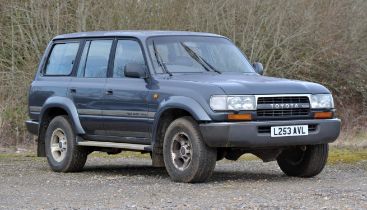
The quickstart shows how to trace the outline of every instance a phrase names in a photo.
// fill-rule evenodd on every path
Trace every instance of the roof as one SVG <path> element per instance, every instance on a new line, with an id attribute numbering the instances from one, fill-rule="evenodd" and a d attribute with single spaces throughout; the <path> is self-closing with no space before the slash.
<path id="1" fill-rule="evenodd" d="M 207 36 L 212 36 L 221 37 L 223 36 L 211 33 L 198 32 L 180 31 L 163 31 L 143 30 L 121 30 L 117 31 L 102 31 L 82 32 L 72 33 L 59 35 L 53 38 L 56 39 L 67 39 L 74 38 L 95 37 L 103 37 L 124 36 L 130 36 L 140 38 L 145 38 L 153 36 L 158 36 L 179 35 L 186 35 Z"/>

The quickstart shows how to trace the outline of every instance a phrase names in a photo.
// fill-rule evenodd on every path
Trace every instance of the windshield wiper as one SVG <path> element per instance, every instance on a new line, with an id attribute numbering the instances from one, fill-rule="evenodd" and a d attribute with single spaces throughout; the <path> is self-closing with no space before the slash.
<path id="1" fill-rule="evenodd" d="M 210 71 L 212 70 L 213 71 L 218 73 L 219 74 L 223 73 L 222 72 L 218 70 L 209 63 L 206 60 L 196 53 L 189 47 L 182 42 L 180 42 L 180 43 L 192 58 L 197 61 L 200 65 L 202 65 L 205 70 Z"/>
<path id="2" fill-rule="evenodd" d="M 152 43 L 154 52 L 158 65 L 161 66 L 161 67 L 164 71 L 166 73 L 170 75 L 168 76 L 172 76 L 172 73 L 169 71 L 168 71 L 167 67 L 163 61 L 163 60 L 158 51 L 154 42 L 154 40 Z"/>

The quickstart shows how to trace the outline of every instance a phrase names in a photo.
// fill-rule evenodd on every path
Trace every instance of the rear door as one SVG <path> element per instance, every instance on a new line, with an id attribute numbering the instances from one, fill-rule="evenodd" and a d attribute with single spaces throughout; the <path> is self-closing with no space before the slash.
<path id="1" fill-rule="evenodd" d="M 88 135 L 104 135 L 104 129 L 102 117 L 103 100 L 105 87 L 107 76 L 107 71 L 109 64 L 110 54 L 112 47 L 113 39 L 91 39 L 85 41 L 84 49 L 83 49 L 78 67 L 76 73 L 76 77 L 73 78 L 70 85 L 70 94 L 76 106 L 82 126 Z"/>
<path id="2" fill-rule="evenodd" d="M 124 74 L 124 69 L 127 64 L 146 64 L 140 44 L 136 39 L 121 39 L 117 41 L 116 48 L 109 77 L 106 83 L 106 91 L 104 108 L 102 112 L 103 114 L 105 125 L 106 135 L 113 137 L 117 137 L 118 141 L 132 143 L 150 143 L 149 129 L 152 124 L 153 116 L 148 111 L 147 97 L 148 93 L 147 84 L 144 79 L 136 78 L 127 78 Z"/>

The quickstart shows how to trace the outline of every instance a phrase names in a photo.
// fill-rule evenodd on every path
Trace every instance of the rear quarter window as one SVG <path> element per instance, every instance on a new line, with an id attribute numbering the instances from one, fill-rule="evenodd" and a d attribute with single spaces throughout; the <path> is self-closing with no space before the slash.
<path id="1" fill-rule="evenodd" d="M 73 67 L 74 61 L 75 61 L 79 46 L 79 42 L 74 42 L 72 43 L 63 43 L 55 44 L 52 48 L 51 53 L 47 61 L 47 62 L 44 74 L 47 75 L 70 75 Z"/>

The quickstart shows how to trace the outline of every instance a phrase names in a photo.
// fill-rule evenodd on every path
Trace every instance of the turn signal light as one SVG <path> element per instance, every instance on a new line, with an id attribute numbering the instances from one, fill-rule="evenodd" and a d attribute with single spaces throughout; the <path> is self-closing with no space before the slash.
<path id="1" fill-rule="evenodd" d="M 252 120 L 252 115 L 248 113 L 244 114 L 228 114 L 227 118 L 229 119 L 227 120 L 241 120 L 248 121 Z"/>
<path id="2" fill-rule="evenodd" d="M 315 112 L 314 114 L 314 118 L 317 119 L 327 119 L 332 118 L 333 114 L 332 112 Z"/>

